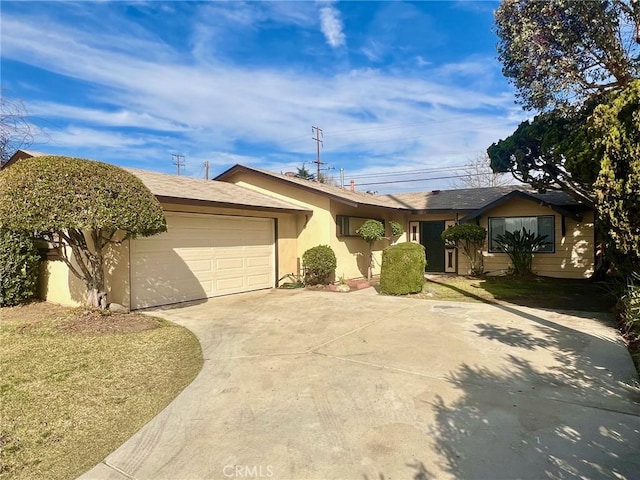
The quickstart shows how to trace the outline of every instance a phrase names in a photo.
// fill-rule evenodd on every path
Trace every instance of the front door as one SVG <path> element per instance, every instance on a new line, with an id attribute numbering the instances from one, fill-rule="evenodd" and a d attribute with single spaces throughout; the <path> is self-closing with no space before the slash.
<path id="1" fill-rule="evenodd" d="M 420 223 L 421 227 L 421 244 L 425 247 L 427 263 L 426 272 L 445 272 L 445 245 L 441 237 L 441 235 L 445 228 L 445 221 L 427 221 Z"/>

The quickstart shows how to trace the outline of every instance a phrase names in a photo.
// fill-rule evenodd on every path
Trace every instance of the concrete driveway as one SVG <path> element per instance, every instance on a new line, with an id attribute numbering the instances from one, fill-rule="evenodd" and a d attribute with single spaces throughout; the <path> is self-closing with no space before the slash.
<path id="1" fill-rule="evenodd" d="M 527 308 L 382 297 L 371 289 L 350 293 L 271 290 L 214 299 L 207 302 L 152 312 L 192 329 L 202 344 L 205 361 L 201 374 L 162 412 L 82 479 L 228 479 L 251 478 L 296 479 L 492 479 L 639 478 L 640 466 L 640 395 L 631 359 L 614 329 L 595 319 L 598 314 L 565 314 Z"/>

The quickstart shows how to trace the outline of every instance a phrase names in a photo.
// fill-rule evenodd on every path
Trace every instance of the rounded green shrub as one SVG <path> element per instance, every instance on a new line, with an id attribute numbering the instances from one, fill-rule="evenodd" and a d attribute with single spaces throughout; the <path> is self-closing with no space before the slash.
<path id="1" fill-rule="evenodd" d="M 401 243 L 396 245 L 385 248 L 382 254 L 382 262 L 380 278 L 380 290 L 382 294 L 397 295 L 421 292 L 424 284 L 424 275 L 426 264 L 425 249 L 422 245 L 415 243 Z"/>
<path id="2" fill-rule="evenodd" d="M 302 257 L 303 266 L 305 270 L 305 283 L 309 285 L 323 284 L 324 285 L 330 283 L 330 278 L 336 269 L 337 263 L 336 256 L 330 246 L 326 245 L 319 245 L 306 250 Z"/>
<path id="3" fill-rule="evenodd" d="M 355 232 L 362 237 L 367 243 L 372 243 L 381 239 L 384 238 L 385 233 L 385 229 L 383 223 L 377 220 L 370 219 L 365 221 L 361 227 Z"/>
<path id="4" fill-rule="evenodd" d="M 391 235 L 393 237 L 397 237 L 401 236 L 404 232 L 404 228 L 403 228 L 402 224 L 399 223 L 394 221 L 390 221 Z"/>
<path id="5" fill-rule="evenodd" d="M 27 234 L 0 228 L 0 307 L 13 306 L 30 301 L 36 296 L 37 282 L 40 258 L 34 238 Z"/>

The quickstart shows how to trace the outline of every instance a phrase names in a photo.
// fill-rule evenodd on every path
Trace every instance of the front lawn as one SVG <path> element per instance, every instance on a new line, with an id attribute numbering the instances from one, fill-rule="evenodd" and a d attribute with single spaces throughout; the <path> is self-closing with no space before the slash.
<path id="1" fill-rule="evenodd" d="M 499 277 L 486 277 L 478 278 L 459 276 L 437 275 L 429 275 L 421 293 L 414 295 L 421 298 L 457 301 L 506 302 L 529 307 L 568 310 L 610 312 L 616 301 L 610 290 L 605 285 L 584 280 L 560 279 L 533 276 L 524 278 L 507 276 Z"/>
<path id="2" fill-rule="evenodd" d="M 158 413 L 194 378 L 201 368 L 203 360 L 199 343 L 191 332 L 170 322 L 138 314 L 107 315 L 43 303 L 34 303 L 26 306 L 0 309 L 0 396 L 0 478 L 25 479 L 41 478 L 54 479 L 73 479 L 97 464 Z"/>

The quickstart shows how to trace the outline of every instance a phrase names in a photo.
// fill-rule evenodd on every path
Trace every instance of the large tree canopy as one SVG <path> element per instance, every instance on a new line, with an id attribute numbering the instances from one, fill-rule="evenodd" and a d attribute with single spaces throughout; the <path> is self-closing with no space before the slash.
<path id="1" fill-rule="evenodd" d="M 87 290 L 87 303 L 96 306 L 104 306 L 104 250 L 107 245 L 136 235 L 147 236 L 167 230 L 162 208 L 157 200 L 138 178 L 116 166 L 88 160 L 58 156 L 26 158 L 0 172 L 0 226 L 11 230 L 31 232 L 61 246 L 60 252 L 72 272 L 85 283 Z M 68 247 L 72 253 L 71 258 L 64 247 Z"/>
<path id="2" fill-rule="evenodd" d="M 516 87 L 518 97 L 524 108 L 542 111 L 569 105 L 581 105 L 583 101 L 604 92 L 624 88 L 632 79 L 640 76 L 640 3 L 636 0 L 558 0 L 552 1 L 504 0 L 495 13 L 497 32 L 499 38 L 498 51 L 504 74 Z"/>
<path id="3" fill-rule="evenodd" d="M 523 121 L 512 135 L 491 145 L 487 151 L 493 172 L 511 172 L 517 180 L 529 184 L 542 191 L 551 188 L 561 188 L 589 201 L 593 200 L 593 184 L 600 170 L 599 150 L 590 139 L 586 126 L 587 119 L 592 112 L 594 103 L 590 103 L 582 108 L 573 112 L 557 110 L 543 113 L 535 117 L 533 121 Z"/>
<path id="4" fill-rule="evenodd" d="M 615 245 L 617 251 L 624 256 L 626 261 L 634 265 L 640 265 L 640 80 L 635 80 L 609 104 L 599 105 L 589 120 L 589 129 L 596 145 L 602 152 L 601 170 L 595 183 L 596 203 L 600 217 L 607 227 L 607 233 Z M 620 259 L 616 263 L 621 264 Z"/>

